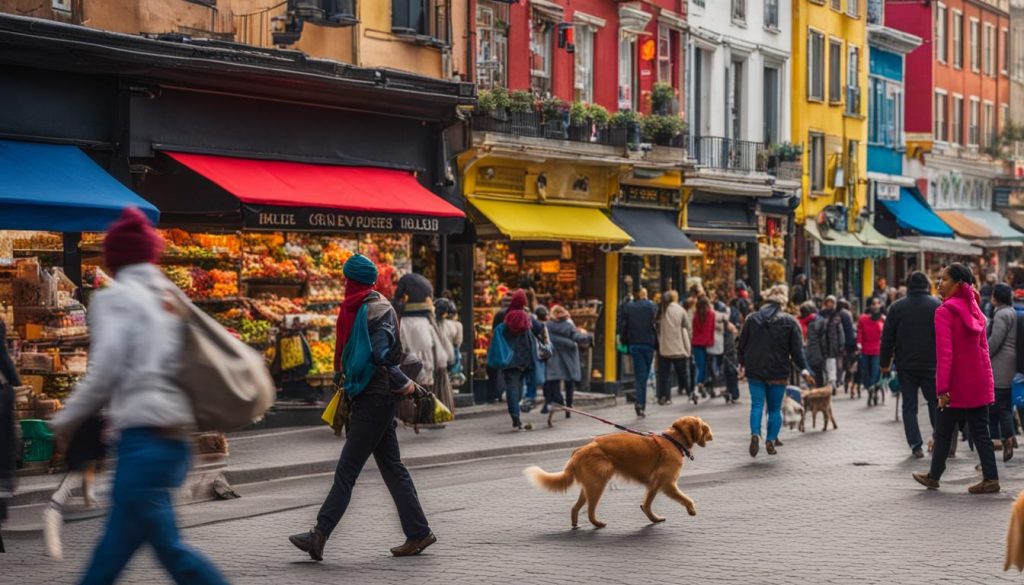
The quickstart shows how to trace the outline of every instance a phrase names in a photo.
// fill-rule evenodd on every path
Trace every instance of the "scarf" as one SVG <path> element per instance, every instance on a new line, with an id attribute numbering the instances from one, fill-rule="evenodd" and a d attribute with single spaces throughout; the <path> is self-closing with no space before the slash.
<path id="1" fill-rule="evenodd" d="M 531 319 L 525 308 L 527 300 L 523 290 L 518 290 L 513 294 L 509 308 L 503 322 L 511 335 L 518 335 L 528 330 L 531 325 Z"/>
<path id="2" fill-rule="evenodd" d="M 344 300 L 340 306 L 336 329 L 336 347 L 334 364 L 336 372 L 341 372 L 341 358 L 344 348 L 348 341 L 353 329 L 358 311 L 370 293 L 374 291 L 374 285 L 363 284 L 352 279 L 347 279 Z"/>

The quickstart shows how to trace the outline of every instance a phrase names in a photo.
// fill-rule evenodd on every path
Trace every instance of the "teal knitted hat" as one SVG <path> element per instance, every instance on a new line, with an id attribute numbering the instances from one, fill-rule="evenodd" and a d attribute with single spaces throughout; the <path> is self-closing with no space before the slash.
<path id="1" fill-rule="evenodd" d="M 343 273 L 346 278 L 363 284 L 370 285 L 375 284 L 378 276 L 378 270 L 374 263 L 368 258 L 361 254 L 355 254 L 348 259 L 343 267 Z"/>

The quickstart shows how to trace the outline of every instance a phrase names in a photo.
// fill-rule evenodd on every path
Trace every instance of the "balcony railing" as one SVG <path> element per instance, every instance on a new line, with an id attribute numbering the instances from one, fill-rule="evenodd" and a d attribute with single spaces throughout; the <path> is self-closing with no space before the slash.
<path id="1" fill-rule="evenodd" d="M 645 142 L 640 122 L 631 122 L 619 125 L 614 124 L 602 127 L 589 123 L 572 123 L 567 116 L 548 117 L 539 112 L 512 112 L 505 111 L 498 113 L 494 112 L 474 115 L 471 123 L 474 131 L 491 132 L 527 138 L 542 138 L 629 148 L 636 151 Z M 682 148 L 686 146 L 686 137 L 684 133 L 671 136 L 655 136 L 650 142 L 655 145 Z"/>
<path id="2" fill-rule="evenodd" d="M 709 168 L 740 172 L 766 172 L 766 145 L 760 142 L 737 140 L 723 137 L 703 136 L 690 136 L 689 155 L 701 166 Z"/>

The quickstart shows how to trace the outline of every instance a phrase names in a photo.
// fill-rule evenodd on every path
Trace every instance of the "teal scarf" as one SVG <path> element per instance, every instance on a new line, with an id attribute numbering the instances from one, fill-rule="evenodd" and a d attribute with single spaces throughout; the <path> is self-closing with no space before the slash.
<path id="1" fill-rule="evenodd" d="M 350 335 L 342 354 L 342 363 L 345 376 L 344 389 L 347 395 L 353 398 L 362 392 L 370 382 L 377 368 L 372 359 L 372 349 L 368 327 L 368 308 L 365 302 L 358 310 Z"/>

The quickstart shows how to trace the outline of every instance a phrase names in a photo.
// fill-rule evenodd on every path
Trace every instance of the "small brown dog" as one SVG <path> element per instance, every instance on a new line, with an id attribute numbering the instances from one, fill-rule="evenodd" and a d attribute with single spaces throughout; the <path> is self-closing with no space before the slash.
<path id="1" fill-rule="evenodd" d="M 535 466 L 525 469 L 524 474 L 538 487 L 554 492 L 565 492 L 576 482 L 582 487 L 579 497 L 571 512 L 572 527 L 577 529 L 579 512 L 585 503 L 588 507 L 588 520 L 598 529 L 607 525 L 596 518 L 596 508 L 608 482 L 615 476 L 646 485 L 647 493 L 641 508 L 652 523 L 664 522 L 665 518 L 655 515 L 651 508 L 654 498 L 660 492 L 683 505 L 691 516 L 696 515 L 696 509 L 692 499 L 678 489 L 677 483 L 684 463 L 684 450 L 689 451 L 698 445 L 704 447 L 713 439 L 711 427 L 696 416 L 686 416 L 676 420 L 669 429 L 659 435 L 643 436 L 630 433 L 617 433 L 599 437 L 587 445 L 574 451 L 562 472 L 548 473 Z"/>
<path id="2" fill-rule="evenodd" d="M 819 411 L 823 414 L 823 426 L 822 431 L 826 431 L 830 420 L 831 420 L 834 430 L 838 428 L 832 411 L 832 394 L 833 390 L 831 386 L 821 387 L 802 391 L 802 405 L 804 410 L 801 414 L 801 419 L 799 425 L 799 432 L 805 432 L 805 419 L 807 411 L 812 414 L 812 429 L 816 427 L 816 416 Z"/>

